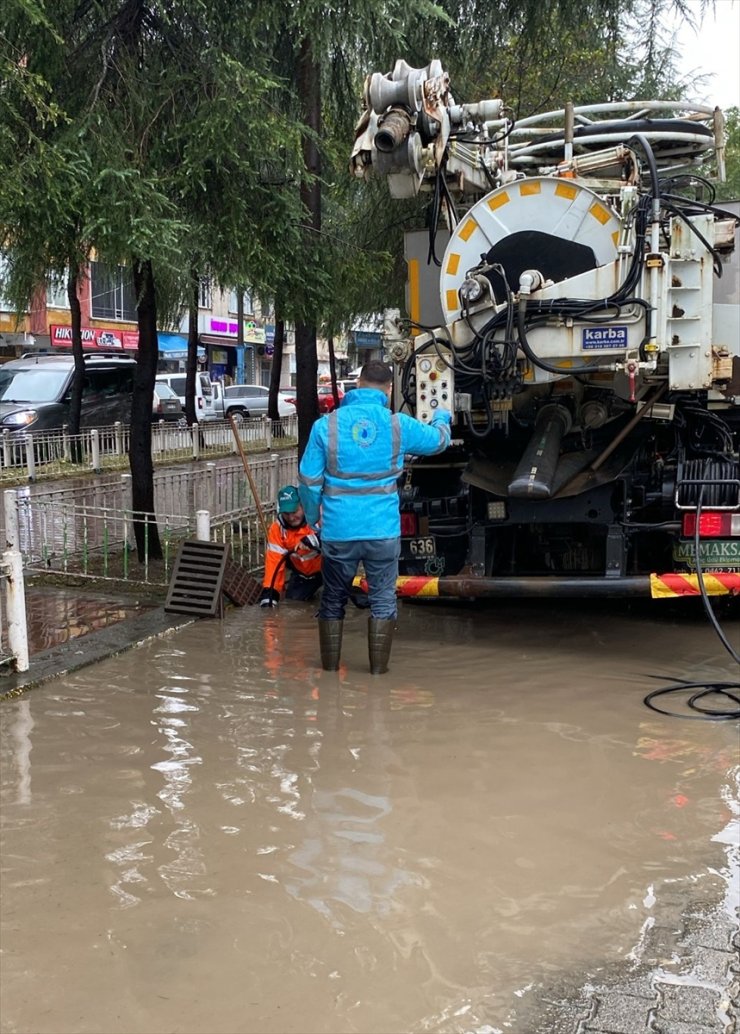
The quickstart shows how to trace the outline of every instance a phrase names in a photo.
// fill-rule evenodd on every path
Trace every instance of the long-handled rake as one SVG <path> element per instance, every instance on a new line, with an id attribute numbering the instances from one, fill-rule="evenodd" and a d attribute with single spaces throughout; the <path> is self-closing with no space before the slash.
<path id="1" fill-rule="evenodd" d="M 224 590 L 229 597 L 236 603 L 240 605 L 257 603 L 262 590 L 262 584 L 238 565 L 231 563 L 226 575 Z M 268 538 L 268 531 L 267 524 L 254 479 L 252 475 L 234 416 L 231 412 L 228 417 L 256 507 L 266 543 Z"/>

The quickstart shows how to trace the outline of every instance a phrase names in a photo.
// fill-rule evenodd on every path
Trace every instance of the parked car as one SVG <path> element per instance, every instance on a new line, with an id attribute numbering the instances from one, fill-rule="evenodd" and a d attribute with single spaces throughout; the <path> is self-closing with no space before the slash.
<path id="1" fill-rule="evenodd" d="M 209 376 L 205 373 L 196 373 L 195 388 L 195 399 L 196 419 L 199 424 L 205 420 L 214 419 L 212 386 Z M 160 373 L 156 375 L 155 391 L 157 384 L 167 384 L 173 391 L 178 398 L 184 413 L 186 405 L 186 373 Z"/>
<path id="2" fill-rule="evenodd" d="M 167 383 L 156 381 L 153 399 L 152 417 L 153 421 L 179 422 L 184 420 L 184 410 L 179 398 L 174 391 Z"/>
<path id="3" fill-rule="evenodd" d="M 317 396 L 319 412 L 322 415 L 332 411 L 335 407 L 334 395 L 331 386 L 322 384 L 317 387 Z M 292 389 L 293 394 L 288 396 L 288 401 L 297 406 L 297 397 L 295 393 L 295 389 Z M 337 382 L 337 393 L 340 404 L 345 393 Z"/>
<path id="4" fill-rule="evenodd" d="M 0 428 L 17 433 L 61 430 L 69 421 L 74 362 L 72 354 L 60 355 L 39 354 L 26 356 L 0 365 Z M 117 421 L 128 423 L 130 419 L 135 360 L 129 357 L 88 354 L 84 358 L 85 372 L 82 395 L 81 428 L 110 425 Z"/>
<path id="5" fill-rule="evenodd" d="M 333 390 L 331 385 L 320 385 L 318 389 L 318 398 L 319 412 L 322 414 L 330 412 L 335 408 L 335 400 Z M 338 383 L 337 386 L 337 393 L 338 401 L 340 404 L 344 396 L 344 391 Z"/>
<path id="6" fill-rule="evenodd" d="M 269 388 L 259 385 L 232 385 L 224 388 L 218 383 L 213 385 L 214 392 L 213 411 L 216 418 L 225 419 L 232 413 L 242 419 L 254 418 L 268 415 L 269 393 Z M 287 400 L 278 393 L 278 413 L 280 418 L 291 416 L 296 412 L 295 405 Z"/>

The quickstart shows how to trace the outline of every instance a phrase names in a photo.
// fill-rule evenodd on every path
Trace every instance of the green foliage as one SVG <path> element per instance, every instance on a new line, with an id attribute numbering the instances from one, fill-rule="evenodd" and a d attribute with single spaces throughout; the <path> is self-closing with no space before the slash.
<path id="1" fill-rule="evenodd" d="M 402 301 L 402 231 L 425 202 L 389 203 L 383 183 L 359 186 L 347 176 L 347 161 L 363 78 L 370 70 L 389 70 L 400 55 L 419 67 L 438 55 L 450 71 L 457 101 L 499 95 L 521 115 L 564 104 L 681 92 L 669 39 L 660 34 L 667 12 L 682 10 L 682 0 L 465 0 L 421 0 L 411 8 L 397 0 L 304 0 L 295 3 L 186 0 L 7 0 L 0 10 L 0 70 L 4 82 L 0 119 L 0 229 L 11 259 L 10 291 L 20 310 L 44 276 L 61 277 L 70 264 L 83 262 L 92 247 L 105 261 L 151 260 L 163 307 L 175 311 L 185 297 L 192 268 L 227 288 L 241 282 L 277 304 L 284 318 L 321 325 L 334 333 L 356 315 Z M 321 81 L 321 130 L 316 134 L 306 126 L 296 70 L 304 41 L 310 39 Z M 304 166 L 301 143 L 312 139 L 320 148 L 321 226 L 313 229 L 299 189 L 316 181 Z M 728 167 L 737 168 L 737 122 L 729 120 Z"/>
<path id="2" fill-rule="evenodd" d="M 726 166 L 726 182 L 718 185 L 717 196 L 718 200 L 740 200 L 740 108 L 732 107 L 725 112 L 726 124 L 726 150 L 725 154 Z"/>

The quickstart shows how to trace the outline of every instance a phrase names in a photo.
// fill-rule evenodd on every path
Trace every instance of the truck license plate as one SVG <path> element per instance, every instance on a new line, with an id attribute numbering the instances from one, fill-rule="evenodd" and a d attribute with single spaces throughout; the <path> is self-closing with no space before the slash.
<path id="1" fill-rule="evenodd" d="M 408 542 L 408 550 L 411 555 L 415 557 L 428 557 L 436 555 L 436 548 L 434 536 L 428 536 L 426 537 L 411 539 Z"/>

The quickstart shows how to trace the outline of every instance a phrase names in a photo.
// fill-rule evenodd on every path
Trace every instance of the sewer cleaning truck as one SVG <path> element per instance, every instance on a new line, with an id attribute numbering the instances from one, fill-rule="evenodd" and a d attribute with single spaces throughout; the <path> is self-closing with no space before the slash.
<path id="1" fill-rule="evenodd" d="M 383 343 L 394 370 L 394 406 L 426 422 L 439 407 L 451 411 L 453 441 L 446 453 L 426 459 L 409 457 L 400 487 L 402 539 L 400 596 L 662 596 L 739 593 L 740 589 L 740 293 L 737 246 L 740 205 L 716 203 L 714 181 L 724 179 L 724 118 L 719 109 L 688 102 L 648 101 L 574 105 L 516 120 L 500 98 L 459 105 L 452 96 L 449 75 L 436 59 L 420 70 L 399 60 L 391 72 L 368 75 L 350 163 L 356 178 L 383 177 L 394 200 L 429 195 L 422 227 L 405 234 L 406 308 L 385 313 Z"/>

